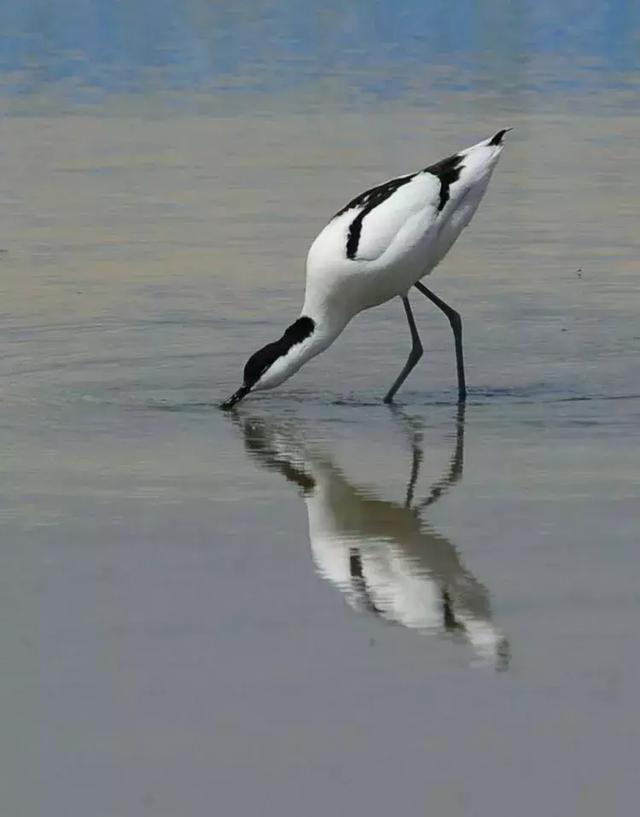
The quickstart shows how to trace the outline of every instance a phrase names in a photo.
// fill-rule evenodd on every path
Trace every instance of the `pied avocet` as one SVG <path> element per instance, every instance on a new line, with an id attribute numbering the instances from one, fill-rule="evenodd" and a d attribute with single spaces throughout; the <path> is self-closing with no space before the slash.
<path id="1" fill-rule="evenodd" d="M 408 298 L 409 289 L 414 286 L 446 314 L 452 328 L 455 342 L 459 402 L 466 400 L 461 315 L 420 282 L 443 258 L 474 214 L 483 196 L 503 147 L 503 138 L 508 129 L 502 129 L 490 138 L 417 172 L 389 180 L 362 193 L 340 209 L 314 241 L 308 254 L 305 298 L 300 317 L 286 329 L 282 337 L 255 352 L 246 363 L 242 385 L 221 407 L 229 409 L 251 392 L 278 386 L 299 370 L 301 366 L 331 345 L 355 315 L 397 296 L 401 297 L 409 324 L 412 346 L 407 362 L 384 398 L 389 403 L 424 352 Z"/>

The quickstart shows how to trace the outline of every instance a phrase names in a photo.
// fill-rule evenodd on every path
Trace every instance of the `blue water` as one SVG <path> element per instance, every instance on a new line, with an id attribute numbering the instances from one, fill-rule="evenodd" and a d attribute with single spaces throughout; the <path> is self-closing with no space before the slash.
<path id="1" fill-rule="evenodd" d="M 53 88 L 80 102 L 99 102 L 104 94 L 161 89 L 227 89 L 232 95 L 256 90 L 282 94 L 320 82 L 346 79 L 351 98 L 395 98 L 408 93 L 428 99 L 431 87 L 474 90 L 490 88 L 505 93 L 590 93 L 602 87 L 633 87 L 633 75 L 640 60 L 640 5 L 634 0 L 576 0 L 568 2 L 514 0 L 369 2 L 303 4 L 290 2 L 208 2 L 204 0 L 139 0 L 125 3 L 106 0 L 67 0 L 61 4 L 40 0 L 5 0 L 0 9 L 0 67 L 4 94 L 42 94 Z"/>

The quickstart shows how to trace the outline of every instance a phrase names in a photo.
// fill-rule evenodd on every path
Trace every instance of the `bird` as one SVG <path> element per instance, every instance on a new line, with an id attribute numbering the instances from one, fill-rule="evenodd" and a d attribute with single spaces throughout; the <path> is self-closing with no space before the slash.
<path id="1" fill-rule="evenodd" d="M 497 669 L 506 669 L 509 663 L 510 648 L 508 639 L 493 621 L 488 591 L 465 565 L 455 545 L 421 518 L 421 512 L 435 503 L 462 478 L 464 441 L 464 405 L 457 408 L 455 439 L 449 464 L 441 479 L 434 483 L 424 498 L 414 499 L 422 460 L 421 432 L 403 415 L 397 415 L 407 430 L 412 453 L 412 461 L 403 501 L 383 499 L 374 488 L 353 483 L 328 452 L 309 445 L 295 421 L 255 416 L 237 417 L 247 452 L 262 468 L 279 473 L 300 491 L 307 508 L 311 554 L 318 573 L 341 591 L 350 607 L 419 632 L 444 634 L 467 640 L 480 660 L 492 662 Z"/>
<path id="2" fill-rule="evenodd" d="M 358 195 L 336 213 L 312 243 L 307 257 L 305 297 L 300 316 L 286 329 L 281 337 L 253 353 L 244 366 L 242 386 L 220 405 L 222 409 L 230 409 L 252 392 L 274 388 L 292 376 L 306 363 L 329 347 L 357 313 L 380 305 L 396 297 L 401 297 L 409 327 L 411 348 L 407 361 L 383 399 L 389 404 L 424 352 L 408 295 L 413 286 L 447 316 L 454 336 L 459 403 L 466 401 L 466 390 L 462 338 L 462 320 L 459 313 L 420 281 L 440 263 L 474 214 L 485 192 L 504 145 L 504 136 L 512 128 L 504 128 L 487 139 L 416 172 L 390 179 Z"/>

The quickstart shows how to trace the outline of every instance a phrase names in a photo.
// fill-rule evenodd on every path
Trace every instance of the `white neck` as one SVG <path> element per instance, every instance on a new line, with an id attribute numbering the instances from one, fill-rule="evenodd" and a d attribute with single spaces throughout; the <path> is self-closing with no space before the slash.
<path id="1" fill-rule="evenodd" d="M 297 372 L 308 361 L 328 348 L 340 334 L 346 325 L 349 319 L 328 321 L 326 315 L 313 315 L 303 311 L 300 317 L 310 317 L 314 323 L 314 328 L 310 335 L 300 342 L 295 344 L 282 356 L 277 359 L 254 386 L 254 390 L 271 389 L 281 384 Z"/>

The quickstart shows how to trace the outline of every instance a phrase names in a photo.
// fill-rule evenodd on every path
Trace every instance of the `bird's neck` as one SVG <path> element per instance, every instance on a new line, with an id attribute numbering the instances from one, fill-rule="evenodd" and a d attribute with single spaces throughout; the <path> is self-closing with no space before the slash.
<path id="1" fill-rule="evenodd" d="M 302 365 L 328 348 L 342 332 L 348 322 L 339 316 L 330 316 L 325 313 L 314 310 L 302 311 L 301 318 L 310 318 L 313 322 L 314 328 L 309 337 L 298 347 L 292 347 L 292 362 L 295 372 Z"/>
<path id="2" fill-rule="evenodd" d="M 300 317 L 290 326 L 286 329 L 284 335 L 277 343 L 282 345 L 282 353 L 256 385 L 256 389 L 268 389 L 276 387 L 292 376 L 307 362 L 328 348 L 338 336 L 346 325 L 346 321 L 336 320 L 328 320 L 326 315 L 318 313 L 313 316 L 303 312 Z"/>

